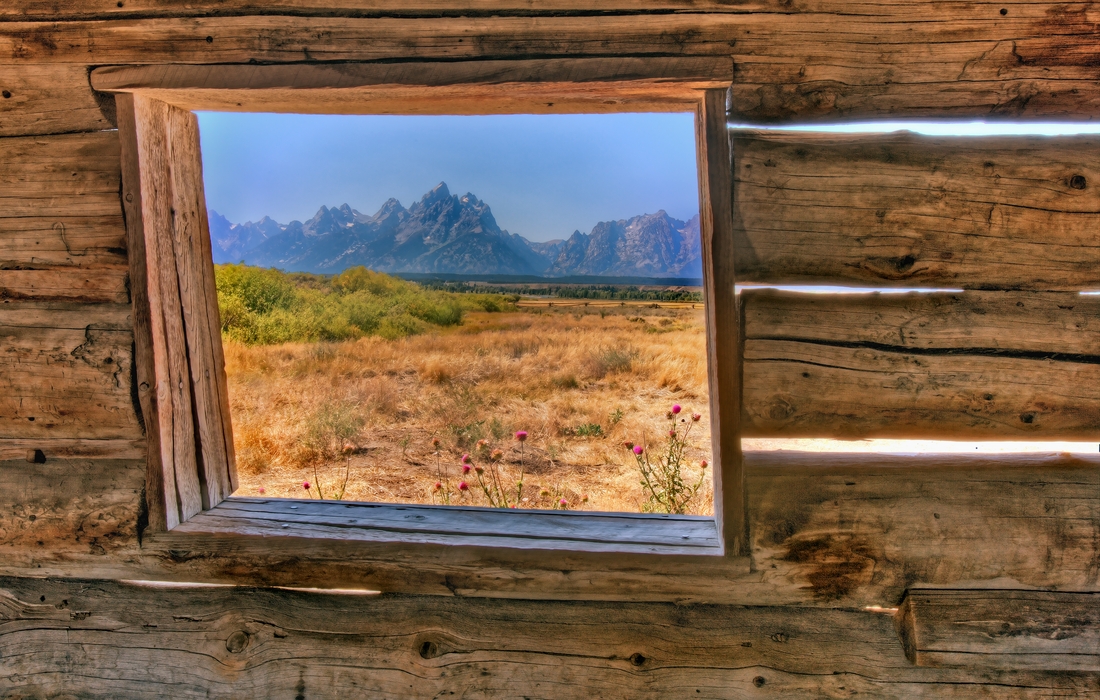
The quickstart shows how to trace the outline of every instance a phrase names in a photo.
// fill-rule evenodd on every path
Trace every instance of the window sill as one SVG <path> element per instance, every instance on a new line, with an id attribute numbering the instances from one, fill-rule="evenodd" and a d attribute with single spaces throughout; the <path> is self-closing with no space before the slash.
<path id="1" fill-rule="evenodd" d="M 723 550 L 713 517 L 653 514 L 566 512 L 328 501 L 232 497 L 172 529 L 172 535 L 228 535 L 267 539 L 284 538 L 369 544 L 438 545 L 599 553 L 707 556 L 723 556 Z"/>

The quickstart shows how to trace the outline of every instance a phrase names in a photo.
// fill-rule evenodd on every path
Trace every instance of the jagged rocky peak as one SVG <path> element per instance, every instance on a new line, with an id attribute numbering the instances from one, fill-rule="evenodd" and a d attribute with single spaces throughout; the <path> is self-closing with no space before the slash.
<path id="1" fill-rule="evenodd" d="M 663 210 L 626 219 L 596 223 L 589 234 L 576 230 L 565 240 L 534 242 L 499 227 L 488 204 L 471 192 L 456 197 L 445 182 L 440 182 L 406 210 L 397 199 L 389 198 L 372 217 L 361 214 L 346 203 L 336 207 L 323 206 L 306 223 L 279 224 L 266 217 L 259 222 L 236 225 L 211 212 L 211 231 L 217 262 L 244 260 L 252 264 L 298 271 L 335 272 L 360 264 L 383 272 L 440 272 L 478 274 L 501 274 L 701 277 L 700 248 L 697 216 L 686 222 L 674 219 Z"/>

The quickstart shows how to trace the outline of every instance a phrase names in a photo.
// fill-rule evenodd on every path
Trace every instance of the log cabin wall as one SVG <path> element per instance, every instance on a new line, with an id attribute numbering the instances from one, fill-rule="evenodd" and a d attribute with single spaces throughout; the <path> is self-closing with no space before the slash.
<path id="1" fill-rule="evenodd" d="M 119 144 L 113 98 L 90 89 L 89 71 L 102 65 L 268 63 L 598 56 L 732 56 L 735 67 L 729 118 L 755 124 L 925 117 L 1089 121 L 1100 115 L 1100 9 L 1091 3 L 819 0 L 605 0 L 600 2 L 501 0 L 196 0 L 183 6 L 159 0 L 8 0 L 0 8 L 0 692 L 2 697 L 723 697 L 1100 697 L 1100 460 L 1062 455 L 956 459 L 746 454 L 749 559 L 742 567 L 684 558 L 669 576 L 693 582 L 693 596 L 578 554 L 568 569 L 549 571 L 467 561 L 442 547 L 439 566 L 402 566 L 399 551 L 376 556 L 336 547 L 320 558 L 294 545 L 275 558 L 239 544 L 146 538 L 146 442 L 137 379 Z M 964 288 L 960 294 L 814 298 L 770 291 L 742 295 L 742 338 L 719 338 L 720 348 L 743 342 L 745 435 L 1099 440 L 1100 432 L 1100 299 L 1076 293 L 1100 287 L 1100 138 L 932 140 L 913 136 L 818 136 L 740 132 L 732 137 L 735 268 L 744 281 Z M 264 587 L 314 587 L 321 578 L 327 586 L 381 590 L 381 596 Z"/>

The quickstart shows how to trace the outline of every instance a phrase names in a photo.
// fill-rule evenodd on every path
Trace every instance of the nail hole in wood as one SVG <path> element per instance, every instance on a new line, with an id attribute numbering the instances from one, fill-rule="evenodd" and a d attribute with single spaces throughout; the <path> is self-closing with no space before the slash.
<path id="1" fill-rule="evenodd" d="M 11 92 L 7 90 L 3 90 L 1 94 L 2 94 L 3 98 L 7 99 L 11 98 L 12 94 Z"/>
<path id="2" fill-rule="evenodd" d="M 36 449 L 32 450 L 29 450 L 27 454 L 27 461 L 36 464 L 44 464 L 46 461 L 46 457 L 44 453 L 41 449 Z"/>
<path id="3" fill-rule="evenodd" d="M 213 42 L 213 37 L 211 36 L 207 36 L 206 39 L 205 39 L 208 44 Z"/>
<path id="4" fill-rule="evenodd" d="M 1007 15 L 1009 13 L 1008 12 L 1007 8 L 1001 8 L 1000 10 L 1000 14 L 1003 16 Z"/>

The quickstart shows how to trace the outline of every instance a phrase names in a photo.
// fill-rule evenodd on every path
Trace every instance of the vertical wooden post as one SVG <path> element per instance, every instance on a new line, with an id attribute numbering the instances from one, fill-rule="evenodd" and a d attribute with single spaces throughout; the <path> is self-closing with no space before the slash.
<path id="1" fill-rule="evenodd" d="M 236 486 L 227 390 L 203 186 L 197 122 L 192 113 L 139 95 L 118 95 L 117 102 L 123 164 L 123 202 L 126 212 L 131 264 L 131 285 L 135 308 L 135 359 L 150 454 L 146 491 L 151 526 L 167 530 L 225 499 Z"/>
<path id="2" fill-rule="evenodd" d="M 132 94 L 121 93 L 116 96 L 116 105 L 122 165 L 122 206 L 125 217 L 130 275 L 130 290 L 133 309 L 134 348 L 139 400 L 146 437 L 147 463 L 145 498 L 150 530 L 163 531 L 173 528 L 180 523 L 175 487 L 174 466 L 172 456 L 170 419 L 161 420 L 157 392 L 158 382 L 154 354 L 152 310 L 149 292 L 149 274 L 143 219 L 142 194 L 134 98 Z"/>
<path id="3" fill-rule="evenodd" d="M 732 176 L 732 165 L 726 117 L 726 89 L 705 90 L 696 114 L 697 165 L 699 170 L 700 217 L 703 270 L 713 456 L 714 508 L 718 528 L 728 556 L 747 555 L 744 471 L 740 438 L 742 355 L 740 310 L 735 288 Z"/>

